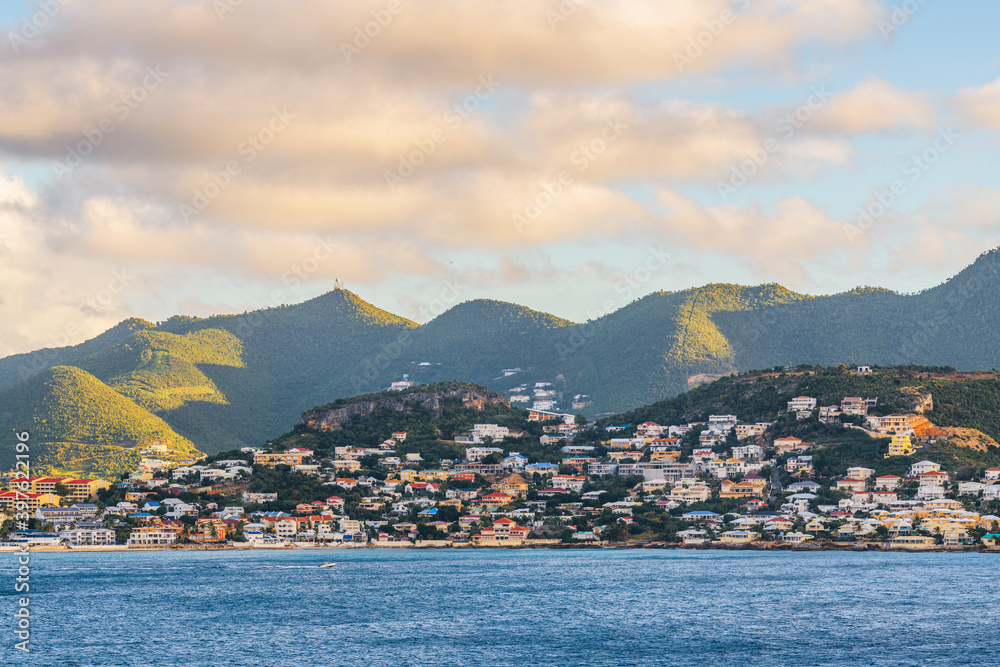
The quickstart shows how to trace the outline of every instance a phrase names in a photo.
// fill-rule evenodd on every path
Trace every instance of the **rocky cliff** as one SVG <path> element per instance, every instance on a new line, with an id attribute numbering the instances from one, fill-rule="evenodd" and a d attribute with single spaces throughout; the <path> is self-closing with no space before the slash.
<path id="1" fill-rule="evenodd" d="M 347 402 L 338 402 L 309 411 L 302 416 L 302 424 L 309 429 L 322 432 L 340 430 L 344 423 L 356 417 L 365 417 L 380 409 L 408 412 L 416 408 L 428 409 L 436 416 L 440 416 L 442 402 L 451 399 L 460 400 L 462 408 L 473 408 L 481 410 L 488 406 L 509 406 L 509 401 L 504 397 L 494 392 L 470 384 L 460 383 L 448 383 L 455 385 L 445 388 L 424 387 L 391 394 L 382 394 L 370 397 L 363 397 Z"/>

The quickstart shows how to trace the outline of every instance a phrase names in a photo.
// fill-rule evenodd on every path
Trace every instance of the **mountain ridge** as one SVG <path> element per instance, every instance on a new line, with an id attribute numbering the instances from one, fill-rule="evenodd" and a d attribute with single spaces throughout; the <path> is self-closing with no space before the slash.
<path id="1" fill-rule="evenodd" d="M 84 344 L 0 358 L 0 392 L 13 390 L 36 374 L 56 365 L 80 367 L 167 423 L 178 434 L 209 454 L 275 437 L 309 405 L 321 405 L 337 398 L 379 391 L 406 374 L 416 383 L 456 380 L 480 384 L 504 393 L 520 385 L 549 380 L 566 410 L 575 394 L 588 395 L 590 404 L 580 410 L 591 416 L 621 412 L 678 394 L 703 381 L 751 369 L 778 365 L 858 363 L 950 365 L 967 369 L 1000 367 L 1000 255 L 993 249 L 944 283 L 912 295 L 867 286 L 828 296 L 803 295 L 774 283 L 752 286 L 717 283 L 685 290 L 652 292 L 602 317 L 581 323 L 507 302 L 479 298 L 461 303 L 422 325 L 368 303 L 352 292 L 340 288 L 298 304 L 203 318 L 176 316 L 155 324 L 131 317 Z M 505 377 L 502 369 L 522 369 Z"/>

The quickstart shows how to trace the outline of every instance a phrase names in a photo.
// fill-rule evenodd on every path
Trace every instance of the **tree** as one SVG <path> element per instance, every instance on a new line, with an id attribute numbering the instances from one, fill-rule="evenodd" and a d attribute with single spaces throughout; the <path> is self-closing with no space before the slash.
<path id="1" fill-rule="evenodd" d="M 615 542 L 622 542 L 627 541 L 630 534 L 627 526 L 621 522 L 615 522 L 615 524 L 602 532 L 602 536 L 605 540 Z"/>

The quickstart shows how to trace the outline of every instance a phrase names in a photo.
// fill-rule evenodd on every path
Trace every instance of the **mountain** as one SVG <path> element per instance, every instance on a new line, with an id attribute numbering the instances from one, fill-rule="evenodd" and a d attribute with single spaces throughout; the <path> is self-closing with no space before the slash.
<path id="1" fill-rule="evenodd" d="M 157 324 L 131 318 L 85 344 L 0 358 L 0 391 L 14 391 L 41 372 L 59 364 L 85 370 L 114 391 L 166 422 L 172 430 L 207 453 L 218 452 L 276 437 L 307 408 L 341 397 L 379 391 L 406 374 L 416 383 L 458 380 L 484 385 L 501 393 L 540 381 L 550 381 L 562 408 L 569 411 L 574 394 L 589 395 L 580 411 L 592 416 L 620 412 L 682 393 L 705 382 L 737 372 L 780 365 L 860 363 L 949 365 L 967 369 L 1000 367 L 1000 252 L 990 251 L 946 283 L 911 296 L 869 287 L 829 296 L 803 296 L 776 285 L 749 287 L 719 283 L 677 292 L 654 292 L 598 319 L 580 324 L 513 304 L 487 300 L 463 302 L 422 326 L 378 308 L 343 288 L 299 304 L 227 316 L 200 318 L 176 316 Z M 522 369 L 505 377 L 502 369 Z"/>
<path id="2" fill-rule="evenodd" d="M 83 370 L 67 366 L 55 366 L 36 375 L 16 388 L 0 394 L 0 423 L 5 433 L 17 430 L 30 432 L 31 466 L 37 468 L 52 467 L 69 472 L 116 474 L 134 469 L 140 458 L 139 449 L 160 444 L 162 453 L 156 456 L 163 459 L 181 460 L 201 454 L 190 441 L 174 432 L 167 423 Z M 13 451 L 4 448 L 0 454 L 6 458 L 3 465 L 13 465 Z"/>

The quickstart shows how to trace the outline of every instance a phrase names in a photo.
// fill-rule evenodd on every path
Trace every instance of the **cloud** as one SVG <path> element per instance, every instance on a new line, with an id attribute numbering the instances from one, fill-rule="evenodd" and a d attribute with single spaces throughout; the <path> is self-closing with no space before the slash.
<path id="1" fill-rule="evenodd" d="M 704 206 L 670 189 L 664 188 L 657 193 L 658 203 L 664 208 L 661 230 L 666 237 L 686 248 L 699 252 L 720 253 L 748 264 L 761 274 L 790 286 L 804 286 L 812 283 L 813 269 L 834 259 L 833 255 L 846 244 L 841 222 L 830 217 L 818 206 L 800 197 L 792 197 L 780 201 L 772 214 L 754 208 L 747 210 L 732 206 Z"/>
<path id="2" fill-rule="evenodd" d="M 906 91 L 880 78 L 872 77 L 850 90 L 835 94 L 823 108 L 818 111 L 812 123 L 818 128 L 850 133 L 865 133 L 910 128 L 927 128 L 934 123 L 934 108 L 922 95 Z"/>
<path id="3" fill-rule="evenodd" d="M 961 90 L 957 96 L 955 102 L 960 112 L 971 122 L 984 127 L 995 128 L 1000 127 L 1000 77 L 991 83 L 978 87 L 971 87 Z"/>
<path id="4" fill-rule="evenodd" d="M 215 3 L 199 0 L 94 0 L 65 5 L 57 19 L 18 52 L 0 54 L 0 155 L 31 167 L 31 188 L 19 179 L 0 178 L 0 321 L 0 354 L 45 344 L 75 321 L 74 343 L 131 314 L 225 311 L 305 298 L 336 277 L 364 287 L 407 283 L 438 292 L 453 260 L 481 259 L 473 286 L 512 285 L 530 295 L 537 282 L 566 286 L 607 284 L 623 247 L 669 238 L 683 252 L 738 259 L 760 274 L 805 284 L 844 254 L 824 255 L 843 234 L 821 204 L 782 190 L 762 209 L 704 205 L 691 194 L 712 188 L 777 133 L 769 86 L 816 72 L 811 52 L 836 55 L 876 36 L 877 0 L 677 0 L 559 1 L 513 4 L 499 0 L 426 2 L 369 0 L 347 3 L 305 0 L 291 8 L 272 2 Z M 930 100 L 873 77 L 832 99 L 813 120 L 786 141 L 758 178 L 770 187 L 855 166 L 857 134 L 927 126 L 935 116 Z M 692 99 L 688 91 L 709 79 L 739 93 Z M 135 277 L 105 304 L 98 299 L 118 271 Z M 578 265 L 549 256 L 571 246 Z M 799 259 L 769 260 L 775 246 Z"/>

